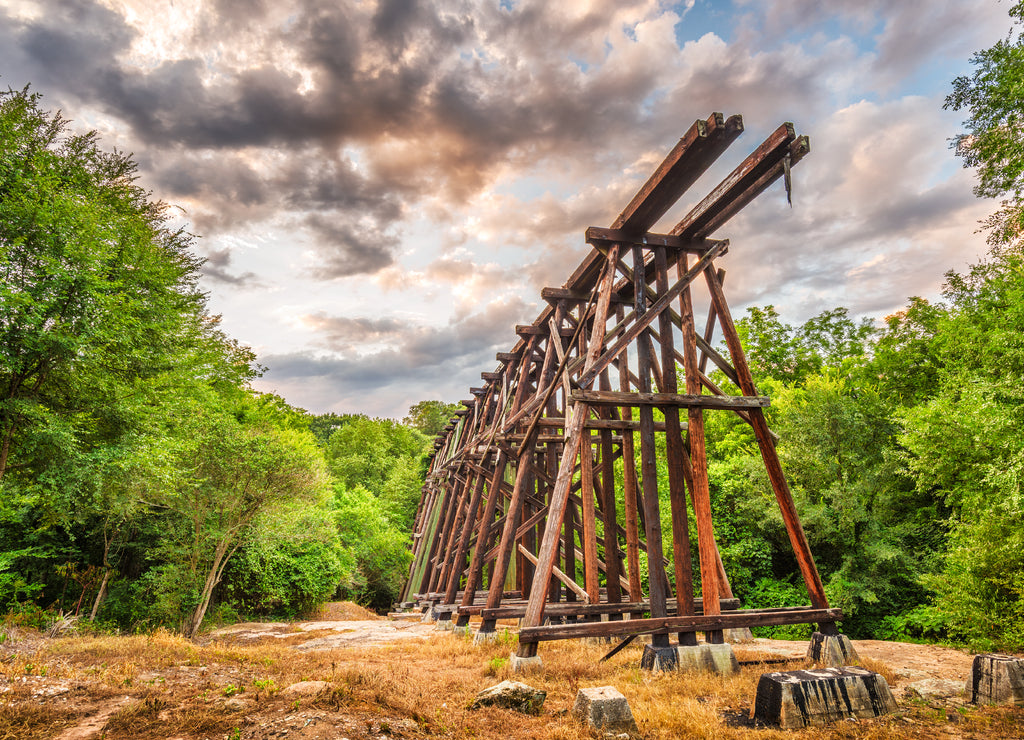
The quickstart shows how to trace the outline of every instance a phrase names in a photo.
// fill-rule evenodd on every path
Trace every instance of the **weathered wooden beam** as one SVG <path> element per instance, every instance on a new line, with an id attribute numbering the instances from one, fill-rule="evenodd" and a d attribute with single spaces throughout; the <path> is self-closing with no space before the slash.
<path id="1" fill-rule="evenodd" d="M 721 630 L 735 628 L 811 623 L 833 623 L 842 619 L 842 611 L 838 609 L 819 609 L 797 608 L 773 611 L 769 610 L 741 610 L 715 615 L 679 616 L 618 621 L 581 623 L 562 625 L 550 625 L 522 628 L 519 633 L 520 645 L 534 643 L 539 641 L 585 637 L 614 637 L 638 634 L 666 635 L 672 632 Z"/>
<path id="2" fill-rule="evenodd" d="M 585 232 L 585 241 L 593 246 L 605 246 L 614 243 L 630 247 L 636 246 L 647 247 L 659 246 L 686 253 L 701 255 L 708 251 L 714 244 L 714 240 L 700 239 L 695 240 L 683 238 L 677 235 L 646 232 L 642 233 L 634 233 L 624 229 L 611 229 L 599 227 L 588 227 Z"/>
<path id="3" fill-rule="evenodd" d="M 596 406 L 639 407 L 676 407 L 733 410 L 751 408 L 762 408 L 770 406 L 770 398 L 763 396 L 721 396 L 641 392 L 591 391 L 579 389 L 571 391 L 573 400 Z"/>
<path id="4" fill-rule="evenodd" d="M 786 122 L 767 137 L 765 141 L 725 178 L 671 230 L 671 234 L 692 238 L 707 235 L 709 225 L 713 223 L 720 225 L 726 221 L 721 216 L 727 213 L 731 217 L 757 195 L 754 189 L 764 176 L 772 171 L 774 166 L 779 165 L 790 152 L 790 145 L 797 137 L 792 123 Z M 781 168 L 777 174 L 782 174 Z"/>

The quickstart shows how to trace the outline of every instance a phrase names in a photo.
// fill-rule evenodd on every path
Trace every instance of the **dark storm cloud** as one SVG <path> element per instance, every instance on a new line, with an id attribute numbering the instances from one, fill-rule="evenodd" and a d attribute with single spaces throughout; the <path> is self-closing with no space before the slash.
<path id="1" fill-rule="evenodd" d="M 397 240 L 373 229 L 360 228 L 349 222 L 343 214 L 315 214 L 306 219 L 304 225 L 316 239 L 320 262 L 313 272 L 313 277 L 330 280 L 365 273 L 374 273 L 392 264 Z"/>

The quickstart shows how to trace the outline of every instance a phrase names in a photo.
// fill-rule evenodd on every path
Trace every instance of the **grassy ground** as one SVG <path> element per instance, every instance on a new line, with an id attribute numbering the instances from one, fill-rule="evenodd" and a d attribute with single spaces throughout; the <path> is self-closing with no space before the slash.
<path id="1" fill-rule="evenodd" d="M 787 732 L 752 727 L 748 719 L 758 678 L 762 672 L 807 667 L 800 663 L 745 665 L 739 675 L 727 679 L 709 675 L 653 674 L 638 669 L 641 647 L 631 646 L 606 663 L 597 662 L 609 646 L 567 642 L 541 645 L 545 671 L 522 679 L 549 693 L 543 712 L 535 718 L 491 707 L 472 712 L 466 708 L 480 690 L 511 676 L 507 661 L 515 637 L 484 648 L 449 633 L 432 633 L 428 639 L 314 652 L 295 649 L 317 633 L 296 634 L 240 644 L 229 639 L 208 639 L 200 645 L 167 633 L 138 636 L 72 637 L 50 639 L 28 632 L 12 635 L 0 648 L 0 740 L 115 738 L 149 739 L 342 738 L 548 738 L 572 740 L 592 737 L 571 717 L 571 707 L 579 687 L 613 685 L 627 696 L 644 738 L 807 738 L 1008 738 L 1024 737 L 1024 707 L 975 707 L 957 702 L 936 705 L 900 700 L 900 713 L 871 721 L 842 722 L 825 729 Z M 744 662 L 768 657 L 737 645 L 737 657 Z M 321 680 L 327 685 L 304 695 L 295 683 Z M 887 667 L 876 661 L 867 666 L 886 675 Z"/>

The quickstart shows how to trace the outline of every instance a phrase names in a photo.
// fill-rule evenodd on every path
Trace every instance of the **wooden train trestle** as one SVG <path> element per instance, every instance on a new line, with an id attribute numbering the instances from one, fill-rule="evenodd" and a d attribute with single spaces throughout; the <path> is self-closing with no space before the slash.
<path id="1" fill-rule="evenodd" d="M 722 287 L 724 274 L 714 266 L 729 244 L 707 238 L 772 183 L 807 155 L 810 143 L 787 122 L 777 129 L 666 235 L 647 232 L 743 131 L 742 117 L 717 114 L 694 123 L 610 228 L 588 228 L 585 239 L 594 249 L 560 289 L 545 288 L 541 295 L 549 304 L 533 324 L 517 326 L 518 342 L 498 362 L 436 441 L 415 524 L 413 562 L 405 595 L 433 606 L 435 617 L 466 627 L 472 614 L 481 616 L 478 638 L 494 632 L 498 619 L 520 618 L 519 657 L 533 657 L 539 641 L 577 637 L 651 635 L 654 647 L 667 647 L 674 632 L 681 644 L 696 644 L 696 630 L 705 632 L 709 642 L 721 642 L 723 628 L 815 622 L 830 634 L 842 612 L 830 609 L 762 411 L 770 401 L 757 393 Z M 713 409 L 736 414 L 752 427 L 812 604 L 792 609 L 740 610 L 731 592 L 714 537 L 705 451 L 704 413 Z M 671 513 L 672 580 L 666 572 L 657 473 L 659 455 L 665 462 Z M 696 523 L 702 598 L 695 599 L 687 508 L 692 506 Z M 695 326 L 693 294 L 699 290 L 709 303 L 702 333 Z M 732 364 L 711 347 L 716 324 L 721 330 Z M 706 374 L 710 361 L 726 379 L 721 388 Z M 677 371 L 681 366 L 686 388 L 678 388 Z M 641 585 L 644 568 L 648 571 L 646 596 Z"/>

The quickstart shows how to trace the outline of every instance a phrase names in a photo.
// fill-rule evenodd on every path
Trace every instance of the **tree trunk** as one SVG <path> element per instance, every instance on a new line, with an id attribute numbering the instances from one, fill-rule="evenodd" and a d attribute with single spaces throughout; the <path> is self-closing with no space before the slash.
<path id="1" fill-rule="evenodd" d="M 183 633 L 187 638 L 192 639 L 197 635 L 200 628 L 211 599 L 213 590 L 220 581 L 229 558 L 233 555 L 237 547 L 233 548 L 228 552 L 231 536 L 230 534 L 217 545 L 211 567 L 209 571 L 200 597 L 200 601 L 196 608 L 186 621 L 184 626 Z"/>
<path id="2" fill-rule="evenodd" d="M 112 570 L 109 567 L 104 569 L 104 574 L 101 583 L 99 591 L 94 601 L 89 618 L 91 621 L 95 621 L 102 603 L 106 597 L 108 584 Z"/>

